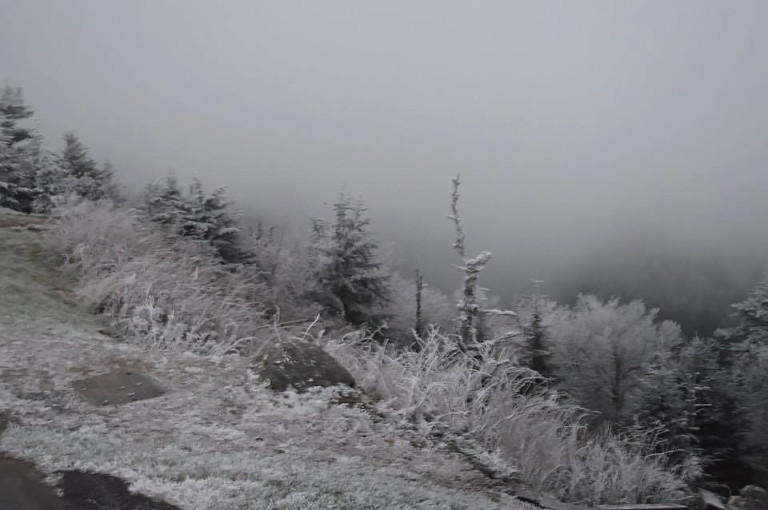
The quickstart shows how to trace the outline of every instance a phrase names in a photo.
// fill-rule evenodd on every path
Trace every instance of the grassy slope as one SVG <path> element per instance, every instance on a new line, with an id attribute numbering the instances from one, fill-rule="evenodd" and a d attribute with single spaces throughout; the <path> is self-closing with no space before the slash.
<path id="1" fill-rule="evenodd" d="M 488 489 L 486 480 L 461 459 L 439 446 L 415 447 L 405 432 L 386 422 L 376 422 L 360 410 L 328 405 L 334 390 L 324 390 L 306 395 L 272 393 L 253 377 L 244 360 L 232 357 L 217 364 L 192 355 L 154 355 L 102 335 L 99 319 L 78 309 L 69 291 L 70 282 L 50 268 L 53 264 L 41 245 L 39 233 L 0 228 L 0 411 L 10 410 L 14 421 L 0 437 L 0 450 L 34 460 L 47 472 L 70 467 L 120 475 L 132 484 L 132 489 L 158 496 L 188 509 L 270 508 L 525 508 L 521 502 Z M 173 389 L 163 397 L 116 407 L 94 408 L 72 392 L 71 381 L 121 367 L 137 368 Z"/>

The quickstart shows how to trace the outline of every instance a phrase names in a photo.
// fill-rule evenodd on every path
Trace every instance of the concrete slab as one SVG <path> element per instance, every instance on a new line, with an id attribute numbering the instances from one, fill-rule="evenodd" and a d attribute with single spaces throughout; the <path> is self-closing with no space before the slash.
<path id="1" fill-rule="evenodd" d="M 76 381 L 73 384 L 75 391 L 94 405 L 118 405 L 156 397 L 163 395 L 166 391 L 161 385 L 147 376 L 133 370 L 120 370 Z"/>

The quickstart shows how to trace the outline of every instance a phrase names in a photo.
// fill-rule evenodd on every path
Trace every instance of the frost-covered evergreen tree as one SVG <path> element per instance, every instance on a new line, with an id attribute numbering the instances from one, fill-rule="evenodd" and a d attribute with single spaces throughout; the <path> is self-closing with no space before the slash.
<path id="1" fill-rule="evenodd" d="M 226 200 L 224 188 L 220 188 L 210 194 L 206 193 L 201 182 L 195 179 L 186 194 L 181 191 L 175 176 L 169 175 L 164 182 L 150 185 L 146 188 L 144 203 L 140 209 L 143 218 L 147 221 L 163 225 L 180 236 L 207 241 L 214 247 L 223 261 L 227 263 L 247 263 L 250 258 L 250 253 L 243 249 L 235 215 L 229 208 L 231 204 Z"/>
<path id="2" fill-rule="evenodd" d="M 755 286 L 748 297 L 743 301 L 734 305 L 740 323 L 732 329 L 719 332 L 721 341 L 726 353 L 723 359 L 725 368 L 735 378 L 738 393 L 737 402 L 748 426 L 748 430 L 740 448 L 745 452 L 740 458 L 749 465 L 757 482 L 764 485 L 768 483 L 768 404 L 768 273 Z"/>
<path id="3" fill-rule="evenodd" d="M 229 208 L 231 204 L 226 200 L 224 188 L 219 188 L 210 194 L 206 194 L 200 181 L 195 180 L 189 190 L 186 202 L 186 207 L 181 213 L 179 228 L 182 236 L 206 240 L 212 244 L 221 258 L 228 263 L 241 263 L 247 261 L 249 254 L 242 249 L 240 241 L 240 231 L 236 225 L 236 218 Z"/>
<path id="4" fill-rule="evenodd" d="M 72 193 L 91 200 L 110 199 L 114 201 L 120 200 L 113 179 L 113 171 L 109 165 L 100 167 L 89 156 L 87 150 L 76 136 L 70 133 L 65 136 L 66 147 L 58 157 L 46 145 L 41 135 L 34 129 L 23 124 L 33 116 L 33 111 L 24 102 L 21 88 L 5 87 L 0 97 L 0 205 L 24 212 L 38 212 L 47 213 L 52 210 L 56 197 Z"/>
<path id="5" fill-rule="evenodd" d="M 78 195 L 89 200 L 101 200 L 108 199 L 116 201 L 118 197 L 117 189 L 113 181 L 114 172 L 109 164 L 100 167 L 90 156 L 88 150 L 74 133 L 66 133 L 65 138 L 65 147 L 62 153 L 62 166 L 73 182 L 73 191 Z"/>
<path id="6" fill-rule="evenodd" d="M 553 377 L 554 373 L 551 362 L 551 352 L 547 344 L 546 337 L 546 332 L 542 322 L 542 317 L 538 311 L 533 311 L 530 323 L 524 329 L 524 350 L 519 360 L 521 365 L 525 366 L 537 372 L 545 378 L 549 379 Z"/>
<path id="7" fill-rule="evenodd" d="M 729 368 L 724 370 L 719 361 L 724 347 L 721 342 L 711 339 L 694 338 L 681 349 L 677 357 L 679 371 L 685 379 L 692 424 L 691 430 L 695 437 L 697 449 L 700 453 L 705 474 L 703 483 L 714 491 L 722 489 L 721 484 L 727 484 L 734 492 L 745 485 L 756 481 L 753 470 L 748 460 L 750 456 L 748 441 L 750 426 L 748 411 L 743 402 L 744 397 L 739 382 L 740 377 Z"/>
<path id="8" fill-rule="evenodd" d="M 314 284 L 311 293 L 313 299 L 325 308 L 327 313 L 339 317 L 356 326 L 379 327 L 385 318 L 384 308 L 390 300 L 389 277 L 384 270 L 378 254 L 378 244 L 368 229 L 370 221 L 365 215 L 366 210 L 360 202 L 353 203 L 351 196 L 341 193 L 333 206 L 335 218 L 333 224 L 317 219 L 313 220 L 313 242 L 310 248 Z"/>
<path id="9" fill-rule="evenodd" d="M 519 357 L 520 364 L 534 370 L 546 379 L 552 380 L 555 376 L 552 361 L 552 354 L 543 320 L 541 306 L 542 298 L 539 293 L 539 285 L 543 282 L 534 280 L 534 292 L 527 304 L 528 320 L 521 326 L 524 342 Z M 520 318 L 520 312 L 517 317 Z"/>
<path id="10" fill-rule="evenodd" d="M 637 424 L 647 430 L 658 428 L 663 448 L 675 450 L 672 458 L 679 463 L 685 462 L 686 458 L 690 458 L 696 454 L 695 422 L 698 411 L 697 390 L 700 390 L 694 377 L 690 377 L 684 373 L 670 351 L 660 351 L 651 361 L 642 376 L 638 378 L 629 406 Z"/>
<path id="11" fill-rule="evenodd" d="M 145 189 L 144 201 L 140 209 L 142 217 L 145 221 L 167 226 L 172 226 L 178 224 L 182 215 L 187 208 L 187 204 L 179 187 L 177 178 L 173 174 L 169 174 L 162 182 L 156 182 L 148 185 Z"/>
<path id="12" fill-rule="evenodd" d="M 60 155 L 46 146 L 42 137 L 36 133 L 30 142 L 27 164 L 31 166 L 29 171 L 34 173 L 34 183 L 33 194 L 34 198 L 33 207 L 35 213 L 48 214 L 52 212 L 56 205 L 57 199 L 61 199 L 74 192 L 74 181 L 62 164 Z"/>
<path id="13" fill-rule="evenodd" d="M 34 197 L 34 171 L 30 164 L 30 140 L 35 136 L 35 130 L 24 126 L 22 122 L 32 117 L 33 111 L 24 103 L 22 89 L 6 86 L 0 95 L 0 206 L 11 208 L 24 212 L 32 212 Z"/>
<path id="14" fill-rule="evenodd" d="M 762 486 L 768 485 L 768 347 L 765 343 L 745 342 L 740 353 L 738 354 L 733 372 L 737 375 L 739 396 L 738 400 L 741 404 L 746 423 L 748 427 L 744 449 L 746 453 L 743 458 L 753 471 L 756 483 Z M 766 342 L 764 336 L 761 341 Z"/>
<path id="15" fill-rule="evenodd" d="M 762 279 L 756 284 L 748 297 L 743 301 L 733 305 L 740 323 L 734 328 L 721 332 L 728 342 L 733 344 L 746 342 L 750 344 L 763 345 L 768 345 L 768 272 Z"/>
<path id="16" fill-rule="evenodd" d="M 31 138 L 34 134 L 34 130 L 19 124 L 19 122 L 32 117 L 34 113 L 32 109 L 28 106 L 24 102 L 22 89 L 5 86 L 0 97 L 0 129 L 7 143 L 12 145 L 17 144 Z"/>

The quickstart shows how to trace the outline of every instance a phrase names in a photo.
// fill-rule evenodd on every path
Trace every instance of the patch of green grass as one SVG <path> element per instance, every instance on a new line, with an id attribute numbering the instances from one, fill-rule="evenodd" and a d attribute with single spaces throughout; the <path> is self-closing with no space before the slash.
<path id="1" fill-rule="evenodd" d="M 44 304 L 41 299 L 46 297 L 64 305 L 68 301 L 66 299 L 75 284 L 58 266 L 56 257 L 46 247 L 44 237 L 38 232 L 0 228 L 0 286 L 3 290 L 0 300 L 5 305 L 18 310 L 22 307 L 34 314 L 35 308 L 42 309 L 50 304 L 47 299 Z"/>
<path id="2" fill-rule="evenodd" d="M 26 255 L 31 261 L 39 261 L 45 253 L 44 249 L 40 244 L 34 243 L 34 244 L 27 246 Z"/>

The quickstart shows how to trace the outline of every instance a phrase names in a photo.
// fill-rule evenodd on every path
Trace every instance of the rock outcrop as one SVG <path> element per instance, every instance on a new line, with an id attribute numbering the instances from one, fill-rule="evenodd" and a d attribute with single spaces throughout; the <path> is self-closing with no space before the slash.
<path id="1" fill-rule="evenodd" d="M 312 387 L 326 387 L 338 385 L 344 385 L 354 388 L 356 383 L 350 373 L 337 361 L 320 347 L 304 341 L 285 341 L 276 344 L 268 349 L 262 356 L 261 362 L 255 367 L 257 372 L 261 377 L 270 380 L 270 388 L 279 391 L 284 391 L 290 388 L 300 392 Z"/>

